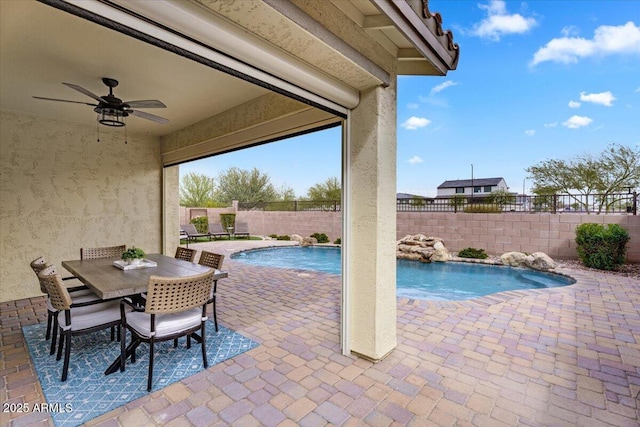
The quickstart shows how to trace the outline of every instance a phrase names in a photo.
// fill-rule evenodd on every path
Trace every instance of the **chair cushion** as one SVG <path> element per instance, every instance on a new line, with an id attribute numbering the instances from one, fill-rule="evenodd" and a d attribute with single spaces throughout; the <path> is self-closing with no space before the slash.
<path id="1" fill-rule="evenodd" d="M 200 326 L 202 319 L 202 309 L 198 307 L 192 309 L 177 313 L 162 314 L 156 315 L 155 324 L 156 338 L 159 338 L 180 333 L 189 329 Z M 139 335 L 145 338 L 150 338 L 151 334 L 151 318 L 150 314 L 142 312 L 129 312 L 126 316 L 128 326 L 135 330 Z"/>
<path id="2" fill-rule="evenodd" d="M 71 310 L 71 331 L 79 331 L 97 326 L 114 322 L 120 320 L 120 301 L 107 301 L 109 302 L 100 303 L 92 305 L 79 307 L 73 307 Z M 65 320 L 65 311 L 58 312 L 58 323 L 63 329 L 67 326 Z M 127 311 L 131 308 L 126 306 Z"/>

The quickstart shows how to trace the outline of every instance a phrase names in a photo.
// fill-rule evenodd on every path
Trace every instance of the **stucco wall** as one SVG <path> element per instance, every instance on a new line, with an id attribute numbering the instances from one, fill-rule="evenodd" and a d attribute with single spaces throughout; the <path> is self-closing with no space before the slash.
<path id="1" fill-rule="evenodd" d="M 640 216 L 620 215 L 534 214 L 503 214 L 429 213 L 399 212 L 397 216 L 397 239 L 401 238 L 408 234 L 420 233 L 443 238 L 448 249 L 455 251 L 468 247 L 482 248 L 492 254 L 501 254 L 508 251 L 516 251 L 529 252 L 542 251 L 553 257 L 564 259 L 577 259 L 575 248 L 575 229 L 578 224 L 588 222 L 608 224 L 613 223 L 618 224 L 627 229 L 631 237 L 627 250 L 627 261 L 632 262 L 640 262 Z M 236 220 L 248 222 L 251 233 L 258 235 L 268 235 L 274 233 L 279 235 L 296 233 L 305 236 L 318 232 L 324 232 L 332 241 L 341 236 L 340 212 L 255 212 L 239 211 Z"/>
<path id="2" fill-rule="evenodd" d="M 159 141 L 155 137 L 128 135 L 128 144 L 124 145 L 124 132 L 120 129 L 110 133 L 105 127 L 101 128 L 100 143 L 96 142 L 96 127 L 1 111 L 0 116 L 0 249 L 0 301 L 13 300 L 41 295 L 37 280 L 28 263 L 39 256 L 45 256 L 63 272 L 60 264 L 63 260 L 78 259 L 80 247 L 106 246 L 122 244 L 139 246 L 148 252 L 161 252 L 162 173 Z"/>

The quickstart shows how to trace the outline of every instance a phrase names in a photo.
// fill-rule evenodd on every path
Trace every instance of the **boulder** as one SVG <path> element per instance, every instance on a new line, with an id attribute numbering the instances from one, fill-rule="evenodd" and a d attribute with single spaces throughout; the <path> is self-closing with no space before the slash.
<path id="1" fill-rule="evenodd" d="M 448 262 L 451 258 L 451 254 L 447 249 L 442 242 L 436 242 L 433 247 L 435 251 L 431 257 L 431 261 L 436 262 Z"/>
<path id="2" fill-rule="evenodd" d="M 545 271 L 553 269 L 557 266 L 555 263 L 549 256 L 542 252 L 537 252 L 529 255 L 519 252 L 507 252 L 501 256 L 501 260 L 504 265 L 519 267 L 526 267 L 537 270 Z"/>
<path id="3" fill-rule="evenodd" d="M 301 246 L 312 246 L 318 243 L 316 238 L 312 237 L 305 237 L 303 238 L 302 239 Z"/>
<path id="4" fill-rule="evenodd" d="M 518 267 L 525 265 L 525 261 L 526 255 L 520 252 L 508 252 L 501 255 L 501 260 L 504 265 Z"/>
<path id="5" fill-rule="evenodd" d="M 397 246 L 396 255 L 399 259 L 418 260 L 422 262 L 430 262 L 434 261 L 443 262 L 449 261 L 451 258 L 449 251 L 445 248 L 443 239 L 436 237 L 427 236 L 423 234 L 417 234 L 415 235 L 408 235 L 397 241 Z"/>
<path id="6" fill-rule="evenodd" d="M 302 244 L 303 240 L 303 237 L 299 235 L 295 234 L 292 234 L 290 237 L 290 239 L 291 241 L 295 241 L 301 244 Z"/>
<path id="7" fill-rule="evenodd" d="M 536 252 L 526 257 L 525 262 L 527 267 L 537 270 L 545 271 L 556 268 L 555 262 L 546 254 L 542 252 Z"/>

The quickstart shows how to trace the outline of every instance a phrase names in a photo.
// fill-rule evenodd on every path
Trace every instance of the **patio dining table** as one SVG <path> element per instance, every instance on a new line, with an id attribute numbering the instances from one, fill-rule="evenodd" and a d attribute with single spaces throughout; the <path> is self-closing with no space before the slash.
<path id="1" fill-rule="evenodd" d="M 147 254 L 146 259 L 155 262 L 157 266 L 123 270 L 113 265 L 114 259 L 92 259 L 63 261 L 61 265 L 75 276 L 102 299 L 109 299 L 140 294 L 147 291 L 150 276 L 177 277 L 186 277 L 201 274 L 209 271 L 210 267 L 160 254 Z M 226 271 L 216 270 L 214 274 L 214 280 L 229 277 Z"/>
<path id="2" fill-rule="evenodd" d="M 210 271 L 210 267 L 160 254 L 147 254 L 146 259 L 155 262 L 156 266 L 124 270 L 117 267 L 113 263 L 118 259 L 92 259 L 63 261 L 62 266 L 74 275 L 103 300 L 138 295 L 147 291 L 150 276 L 175 277 L 186 277 L 200 274 Z M 213 280 L 229 277 L 227 272 L 215 269 Z M 119 369 L 119 358 L 105 371 L 105 376 Z"/>

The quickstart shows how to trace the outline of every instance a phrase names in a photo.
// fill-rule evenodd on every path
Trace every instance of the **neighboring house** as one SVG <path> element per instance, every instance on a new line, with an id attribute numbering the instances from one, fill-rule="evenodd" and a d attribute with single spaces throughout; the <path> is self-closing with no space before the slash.
<path id="1" fill-rule="evenodd" d="M 422 204 L 433 201 L 433 198 L 417 195 L 406 193 L 397 193 L 396 197 L 397 199 L 397 203 L 400 204 L 407 205 Z"/>
<path id="2" fill-rule="evenodd" d="M 437 187 L 437 194 L 436 198 L 449 198 L 457 195 L 485 197 L 491 193 L 499 190 L 508 191 L 508 187 L 505 180 L 500 177 L 496 178 L 485 178 L 458 180 L 451 180 L 443 182 L 440 186 Z"/>

